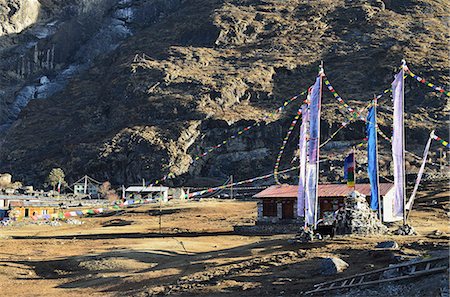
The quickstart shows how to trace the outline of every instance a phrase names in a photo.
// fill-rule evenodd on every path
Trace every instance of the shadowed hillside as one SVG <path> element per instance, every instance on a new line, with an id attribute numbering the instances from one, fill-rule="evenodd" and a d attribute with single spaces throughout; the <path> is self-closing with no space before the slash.
<path id="1" fill-rule="evenodd" d="M 284 114 L 269 119 L 252 130 L 193 164 L 192 159 L 206 149 L 221 142 L 241 129 L 258 121 L 281 105 L 284 100 L 305 90 L 312 84 L 320 62 L 324 62 L 326 74 L 340 95 L 353 107 L 363 108 L 373 96 L 390 87 L 393 76 L 402 58 L 406 59 L 411 70 L 444 87 L 449 84 L 448 61 L 448 6 L 445 1 L 420 0 L 398 1 L 352 1 L 202 0 L 173 1 L 173 6 L 151 22 L 132 22 L 133 35 L 124 39 L 116 49 L 95 57 L 85 71 L 73 76 L 62 90 L 44 99 L 30 101 L 6 133 L 1 148 L 0 164 L 3 171 L 9 171 L 26 182 L 41 183 L 52 167 L 62 167 L 71 179 L 87 173 L 98 179 L 109 179 L 113 183 L 129 183 L 158 178 L 170 172 L 176 175 L 175 183 L 181 183 L 195 176 L 208 176 L 222 180 L 231 173 L 241 179 L 271 172 L 280 145 L 291 119 L 300 105 L 299 100 L 289 105 Z M 432 128 L 442 135 L 447 135 L 449 105 L 446 97 L 411 79 L 406 79 L 406 107 L 407 149 L 420 153 Z M 324 88 L 322 139 L 328 138 L 348 116 L 328 91 Z M 341 132 L 334 140 L 355 140 L 364 138 L 364 124 L 356 123 Z M 380 108 L 381 129 L 391 135 L 391 99 L 385 97 Z M 288 167 L 296 145 L 293 137 L 281 166 Z M 388 157 L 390 146 L 384 143 L 385 149 L 381 154 Z M 158 1 L 145 1 L 148 5 L 158 7 Z M 390 165 L 387 161 L 381 169 L 387 171 Z"/>

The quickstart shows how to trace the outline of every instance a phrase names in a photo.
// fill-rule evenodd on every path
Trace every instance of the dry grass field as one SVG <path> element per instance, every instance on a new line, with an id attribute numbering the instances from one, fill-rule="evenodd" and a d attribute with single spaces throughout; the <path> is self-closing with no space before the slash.
<path id="1" fill-rule="evenodd" d="M 297 296 L 319 282 L 334 279 L 319 275 L 319 258 L 329 256 L 337 256 L 349 263 L 349 268 L 340 275 L 345 276 L 387 266 L 396 262 L 399 256 L 405 259 L 428 255 L 448 249 L 448 236 L 450 232 L 448 222 L 448 186 L 430 185 L 419 197 L 416 210 L 411 214 L 411 223 L 420 235 L 407 237 L 388 235 L 382 237 L 342 237 L 309 243 L 296 243 L 293 235 L 255 236 L 241 236 L 233 233 L 233 225 L 254 223 L 256 212 L 256 202 L 213 200 L 197 202 L 171 203 L 163 207 L 161 218 L 161 231 L 159 227 L 159 210 L 156 204 L 127 209 L 125 213 L 109 217 L 83 218 L 84 225 L 64 225 L 57 227 L 32 225 L 17 227 L 4 227 L 0 229 L 0 289 L 9 296 L 146 296 L 170 294 L 187 296 L 197 294 L 205 296 Z M 401 248 L 397 251 L 380 252 L 374 249 L 376 243 L 385 240 L 396 240 Z"/>

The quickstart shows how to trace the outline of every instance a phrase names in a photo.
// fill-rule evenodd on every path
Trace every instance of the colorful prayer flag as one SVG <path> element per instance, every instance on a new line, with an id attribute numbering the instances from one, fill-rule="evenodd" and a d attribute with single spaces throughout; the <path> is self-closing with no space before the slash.
<path id="1" fill-rule="evenodd" d="M 347 180 L 347 185 L 350 187 L 354 187 L 355 185 L 354 170 L 355 172 L 354 163 L 354 154 L 352 151 L 344 160 L 344 179 Z"/>

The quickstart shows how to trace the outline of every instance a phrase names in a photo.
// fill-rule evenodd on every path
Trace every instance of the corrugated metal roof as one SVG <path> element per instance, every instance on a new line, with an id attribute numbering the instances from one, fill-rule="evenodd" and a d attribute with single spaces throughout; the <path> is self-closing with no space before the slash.
<path id="1" fill-rule="evenodd" d="M 298 191 L 298 185 L 275 185 L 268 188 L 253 196 L 255 198 L 296 198 Z M 319 184 L 319 197 L 346 197 L 349 193 L 353 191 L 353 188 L 348 187 L 346 184 Z M 367 196 L 370 196 L 370 184 L 356 184 L 356 191 Z M 380 183 L 380 195 L 384 197 L 395 184 L 389 183 Z"/>
<path id="2" fill-rule="evenodd" d="M 125 189 L 126 192 L 144 192 L 142 193 L 151 192 L 157 192 L 161 191 L 163 192 L 168 191 L 169 188 L 164 186 L 150 186 L 146 187 L 140 186 L 131 186 Z"/>

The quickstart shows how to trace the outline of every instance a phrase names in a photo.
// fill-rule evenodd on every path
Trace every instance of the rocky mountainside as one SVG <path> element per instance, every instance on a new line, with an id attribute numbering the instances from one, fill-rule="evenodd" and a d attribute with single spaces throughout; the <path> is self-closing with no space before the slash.
<path id="1" fill-rule="evenodd" d="M 332 85 L 351 106 L 363 108 L 373 96 L 388 88 L 403 57 L 412 70 L 442 86 L 449 86 L 448 57 L 448 6 L 445 0 L 366 1 L 238 0 L 130 0 L 12 1 L 0 0 L 0 70 L 0 119 L 3 129 L 0 160 L 1 170 L 9 172 L 29 183 L 40 184 L 52 167 L 62 167 L 70 180 L 85 174 L 117 184 L 137 183 L 143 178 L 152 180 L 172 172 L 176 178 L 171 182 L 181 184 L 199 177 L 207 177 L 222 180 L 232 173 L 238 180 L 270 172 L 291 119 L 300 105 L 299 99 L 290 104 L 283 113 L 262 121 L 264 116 L 276 109 L 288 98 L 308 88 L 313 82 L 321 60 Z M 447 135 L 449 103 L 446 97 L 411 79 L 406 80 L 407 148 L 420 154 L 431 128 L 441 135 Z M 364 123 L 354 123 L 335 137 L 323 150 L 323 155 L 338 161 L 351 143 L 364 138 Z M 324 89 L 322 139 L 327 139 L 348 116 L 328 91 Z M 258 126 L 194 163 L 194 157 L 256 121 Z M 392 104 L 388 96 L 380 102 L 381 129 L 390 136 L 392 120 Z M 323 172 L 334 171 L 334 175 L 324 175 L 327 181 L 340 180 L 341 162 L 334 161 L 323 165 Z M 297 142 L 294 136 L 290 141 L 281 168 L 289 167 Z M 384 141 L 382 172 L 390 174 L 390 146 Z M 361 153 L 359 162 L 363 165 L 365 156 Z M 411 167 L 418 164 L 409 159 Z"/>

